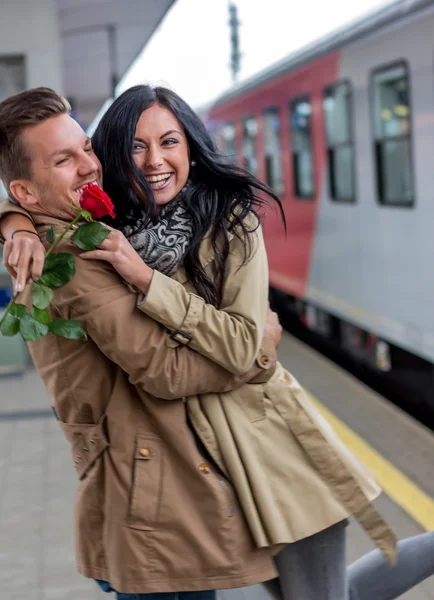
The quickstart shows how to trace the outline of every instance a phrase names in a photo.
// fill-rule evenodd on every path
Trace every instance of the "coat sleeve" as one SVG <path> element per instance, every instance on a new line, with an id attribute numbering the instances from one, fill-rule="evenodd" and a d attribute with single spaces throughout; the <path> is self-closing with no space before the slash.
<path id="1" fill-rule="evenodd" d="M 102 261 L 82 261 L 78 255 L 78 249 L 70 243 L 66 249 L 75 255 L 76 274 L 69 283 L 55 291 L 54 307 L 62 318 L 79 320 L 88 334 L 103 353 L 127 373 L 132 384 L 157 397 L 169 400 L 202 393 L 230 391 L 249 381 L 259 380 L 266 375 L 268 366 L 262 366 L 258 360 L 243 376 L 236 376 L 190 348 L 183 346 L 171 348 L 166 345 L 167 332 L 164 327 L 137 309 L 137 295 L 130 290 L 109 264 Z M 271 340 L 265 340 L 268 345 L 268 349 L 275 362 L 275 355 Z"/>
<path id="2" fill-rule="evenodd" d="M 26 210 L 19 206 L 7 200 L 5 200 L 0 202 L 0 222 L 5 216 L 9 214 L 14 213 L 20 214 L 29 218 L 29 220 L 33 222 L 33 220 L 31 216 Z M 5 241 L 2 235 L 0 229 L 0 243 L 4 243 Z"/>
<path id="3" fill-rule="evenodd" d="M 244 251 L 242 243 L 235 235 L 230 242 L 230 253 L 227 261 L 222 300 L 219 309 L 207 303 L 200 297 L 192 293 L 188 293 L 182 284 L 155 271 L 148 294 L 138 305 L 141 310 L 170 330 L 174 339 L 178 342 L 188 346 L 235 374 L 245 373 L 252 365 L 259 352 L 264 328 L 268 302 L 268 263 L 261 228 L 259 227 L 250 234 L 251 251 L 248 261 L 243 265 Z"/>

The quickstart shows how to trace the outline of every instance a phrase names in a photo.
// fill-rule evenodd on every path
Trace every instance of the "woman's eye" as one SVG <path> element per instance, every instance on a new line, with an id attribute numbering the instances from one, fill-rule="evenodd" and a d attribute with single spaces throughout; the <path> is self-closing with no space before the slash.
<path id="1" fill-rule="evenodd" d="M 135 152 L 139 151 L 144 150 L 144 149 L 143 145 L 138 144 L 134 144 L 136 145 L 133 145 L 133 151 Z"/>
<path id="2" fill-rule="evenodd" d="M 177 139 L 171 138 L 163 141 L 163 144 L 170 145 L 178 144 L 179 143 Z"/>

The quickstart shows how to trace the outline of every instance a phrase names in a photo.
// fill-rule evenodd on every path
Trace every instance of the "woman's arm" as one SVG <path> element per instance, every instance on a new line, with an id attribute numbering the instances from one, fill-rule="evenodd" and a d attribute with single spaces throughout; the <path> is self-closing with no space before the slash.
<path id="1" fill-rule="evenodd" d="M 0 223 L 0 235 L 5 241 L 11 238 L 14 232 L 20 230 L 24 230 L 36 233 L 36 230 L 30 218 L 20 213 L 11 212 L 13 213 L 8 213 L 1 218 Z"/>
<path id="2" fill-rule="evenodd" d="M 147 293 L 137 307 L 171 331 L 174 340 L 195 350 L 235 374 L 241 374 L 250 368 L 259 352 L 261 339 L 264 331 L 268 302 L 268 264 L 261 228 L 250 234 L 251 252 L 247 262 L 243 265 L 244 253 L 243 244 L 237 237 L 232 238 L 226 266 L 221 303 L 219 309 L 207 303 L 200 297 L 186 291 L 183 285 L 175 280 L 155 272 Z"/>
<path id="3" fill-rule="evenodd" d="M 27 280 L 31 277 L 35 280 L 41 276 L 44 263 L 44 248 L 39 238 L 36 234 L 36 229 L 30 216 L 25 210 L 18 206 L 7 201 L 0 203 L 0 242 L 4 242 L 3 262 L 8 272 L 14 280 L 15 291 L 22 291 Z"/>
<path id="4" fill-rule="evenodd" d="M 251 253 L 247 262 L 243 264 L 244 254 L 243 243 L 235 236 L 231 239 L 220 310 L 206 303 L 201 297 L 186 291 L 183 284 L 152 269 L 145 265 L 120 232 L 108 238 L 97 251 L 84 254 L 85 258 L 96 258 L 109 261 L 123 278 L 144 294 L 139 297 L 138 308 L 172 332 L 172 339 L 167 342 L 174 347 L 180 344 L 188 346 L 234 374 L 243 374 L 251 367 L 258 355 L 264 330 L 268 304 L 268 264 L 261 229 L 250 233 Z"/>

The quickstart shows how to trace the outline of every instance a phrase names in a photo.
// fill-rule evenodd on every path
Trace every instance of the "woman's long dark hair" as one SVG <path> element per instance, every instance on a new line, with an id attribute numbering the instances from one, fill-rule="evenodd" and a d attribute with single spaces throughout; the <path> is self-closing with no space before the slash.
<path id="1" fill-rule="evenodd" d="M 135 219 L 145 212 L 152 218 L 157 218 L 157 208 L 152 191 L 143 173 L 135 164 L 133 158 L 133 149 L 136 126 L 143 111 L 156 104 L 169 109 L 183 127 L 190 151 L 190 158 L 197 164 L 190 172 L 191 183 L 182 196 L 191 216 L 193 227 L 193 236 L 184 260 L 184 268 L 189 279 L 206 302 L 218 306 L 221 299 L 221 288 L 224 279 L 225 265 L 229 250 L 228 231 L 233 232 L 244 244 L 244 261 L 248 260 L 251 249 L 248 237 L 252 230 L 246 225 L 246 218 L 251 212 L 259 218 L 259 211 L 269 199 L 275 200 L 284 221 L 283 210 L 279 199 L 272 190 L 248 172 L 238 167 L 218 151 L 210 135 L 198 115 L 176 94 L 168 88 L 139 85 L 129 89 L 116 99 L 101 119 L 92 139 L 94 149 L 102 164 L 105 190 L 112 199 L 117 216 L 114 225 L 121 229 L 130 221 L 131 213 Z M 206 273 L 200 261 L 199 252 L 202 240 L 209 230 L 215 255 L 216 276 L 214 281 Z M 269 198 L 265 200 L 259 196 L 260 191 Z"/>

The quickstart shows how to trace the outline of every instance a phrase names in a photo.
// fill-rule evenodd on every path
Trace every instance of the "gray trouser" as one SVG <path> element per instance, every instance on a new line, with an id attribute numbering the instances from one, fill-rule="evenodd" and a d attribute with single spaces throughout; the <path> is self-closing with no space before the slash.
<path id="1" fill-rule="evenodd" d="M 344 522 L 308 538 L 287 546 L 276 558 L 276 562 L 279 578 L 265 584 L 267 591 L 276 598 L 288 600 L 393 600 L 427 578 L 434 575 L 434 532 L 430 532 L 400 541 L 398 545 L 398 561 L 392 568 L 379 550 L 372 551 L 345 568 L 345 533 Z"/>
<path id="2" fill-rule="evenodd" d="M 434 574 L 434 532 L 430 532 L 402 540 L 398 543 L 398 559 L 395 567 L 391 568 L 379 550 L 375 550 L 363 556 L 348 567 L 349 596 L 350 600 L 391 600 L 397 598 L 416 585 Z"/>
<path id="3" fill-rule="evenodd" d="M 286 600 L 347 600 L 346 561 L 346 520 L 314 535 L 286 546 L 275 558 L 279 579 L 265 583 L 266 590 L 275 597 L 282 597 Z"/>

